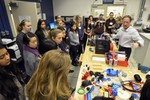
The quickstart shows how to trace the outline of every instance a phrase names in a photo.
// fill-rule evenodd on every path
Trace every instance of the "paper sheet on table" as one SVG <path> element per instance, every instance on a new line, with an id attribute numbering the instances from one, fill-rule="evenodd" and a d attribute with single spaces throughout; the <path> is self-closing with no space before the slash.
<path id="1" fill-rule="evenodd" d="M 125 61 L 125 57 L 126 58 L 125 54 L 118 54 L 118 60 Z"/>
<path id="2" fill-rule="evenodd" d="M 92 61 L 96 61 L 105 62 L 105 58 L 101 57 L 92 57 Z"/>

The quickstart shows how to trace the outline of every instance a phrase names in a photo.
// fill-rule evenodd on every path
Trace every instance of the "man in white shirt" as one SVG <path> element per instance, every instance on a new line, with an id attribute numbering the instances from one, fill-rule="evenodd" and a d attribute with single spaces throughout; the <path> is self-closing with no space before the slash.
<path id="1" fill-rule="evenodd" d="M 115 37 L 116 38 L 120 39 L 119 40 L 119 51 L 125 51 L 127 59 L 129 59 L 131 52 L 132 51 L 131 48 L 136 48 L 144 46 L 144 41 L 140 36 L 137 30 L 131 26 L 131 16 L 127 15 L 123 17 L 122 22 L 122 27 L 119 28 L 117 33 Z"/>

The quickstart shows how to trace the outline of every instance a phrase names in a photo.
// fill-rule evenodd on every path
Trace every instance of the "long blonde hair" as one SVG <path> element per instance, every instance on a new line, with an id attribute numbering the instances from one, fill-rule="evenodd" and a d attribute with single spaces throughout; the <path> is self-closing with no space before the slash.
<path id="1" fill-rule="evenodd" d="M 57 100 L 57 97 L 61 97 L 61 98 L 65 97 L 69 97 L 70 95 L 70 87 L 69 85 L 67 76 L 70 68 L 70 56 L 64 52 L 60 50 L 51 50 L 44 54 L 44 55 L 39 64 L 39 66 L 31 78 L 26 87 L 27 97 L 28 95 L 29 100 Z"/>

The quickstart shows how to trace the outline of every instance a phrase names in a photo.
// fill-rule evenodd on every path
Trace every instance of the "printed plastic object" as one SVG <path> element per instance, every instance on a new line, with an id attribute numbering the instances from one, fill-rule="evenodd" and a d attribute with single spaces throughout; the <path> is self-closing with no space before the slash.
<path id="1" fill-rule="evenodd" d="M 138 68 L 139 71 L 140 69 L 142 73 L 148 73 L 150 70 L 150 68 L 146 66 L 143 66 L 139 65 Z"/>
<path id="2" fill-rule="evenodd" d="M 82 85 L 80 86 L 85 87 L 86 87 L 90 85 L 92 85 L 91 81 L 87 80 L 83 80 L 85 81 L 82 81 Z"/>
<path id="3" fill-rule="evenodd" d="M 136 82 L 141 82 L 142 79 L 141 79 L 140 75 L 136 74 L 135 73 L 134 78 Z"/>
<path id="4" fill-rule="evenodd" d="M 88 72 L 90 73 L 90 76 L 94 75 L 94 72 L 92 71 Z"/>
<path id="5" fill-rule="evenodd" d="M 102 74 L 99 72 L 95 72 L 95 77 L 100 76 Z"/>
<path id="6" fill-rule="evenodd" d="M 139 98 L 137 94 L 133 93 L 132 92 L 132 96 L 136 99 L 138 99 Z"/>
<path id="7" fill-rule="evenodd" d="M 82 80 L 86 80 L 87 78 L 90 74 L 91 73 L 87 72 L 82 76 Z"/>
<path id="8" fill-rule="evenodd" d="M 103 73 L 102 75 L 101 73 L 99 77 L 98 76 L 98 81 L 102 80 L 104 77 Z"/>
<path id="9" fill-rule="evenodd" d="M 78 94 L 82 95 L 86 93 L 84 88 L 79 88 L 77 91 Z"/>
<path id="10" fill-rule="evenodd" d="M 108 76 L 118 76 L 118 70 L 114 71 L 116 70 L 111 69 L 107 69 L 106 72 Z"/>
<path id="11" fill-rule="evenodd" d="M 111 41 L 110 46 L 110 50 L 113 50 L 113 43 Z"/>

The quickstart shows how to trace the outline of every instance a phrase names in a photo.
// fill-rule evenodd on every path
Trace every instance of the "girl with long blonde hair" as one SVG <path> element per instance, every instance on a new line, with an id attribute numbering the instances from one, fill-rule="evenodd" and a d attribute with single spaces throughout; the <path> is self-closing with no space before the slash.
<path id="1" fill-rule="evenodd" d="M 47 52 L 46 52 L 42 58 L 39 64 L 39 66 L 28 83 L 26 87 L 27 97 L 28 95 L 29 100 L 68 100 L 68 99 L 71 95 L 71 93 L 69 85 L 67 76 L 70 68 L 70 56 L 64 52 L 60 50 L 51 50 Z M 75 99 L 70 99 L 73 100 Z"/>

